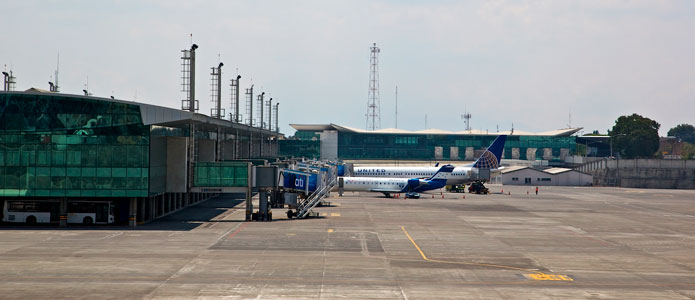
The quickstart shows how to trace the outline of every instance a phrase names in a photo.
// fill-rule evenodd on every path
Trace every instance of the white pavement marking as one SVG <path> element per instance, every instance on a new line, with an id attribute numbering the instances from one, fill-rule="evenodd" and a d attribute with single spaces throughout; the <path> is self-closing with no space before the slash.
<path id="1" fill-rule="evenodd" d="M 117 232 L 116 232 L 106 236 L 99 238 L 99 240 L 104 240 L 112 238 L 118 236 L 122 235 L 124 233 L 121 231 Z"/>

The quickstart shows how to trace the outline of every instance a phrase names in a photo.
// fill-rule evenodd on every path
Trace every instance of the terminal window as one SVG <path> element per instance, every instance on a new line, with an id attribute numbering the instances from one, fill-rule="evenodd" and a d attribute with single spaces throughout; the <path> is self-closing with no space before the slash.
<path id="1" fill-rule="evenodd" d="M 416 137 L 396 137 L 395 142 L 397 144 L 404 144 L 413 145 L 418 144 L 418 138 Z"/>
<path id="2" fill-rule="evenodd" d="M 0 96 L 0 102 L 6 107 L 0 114 L 0 142 L 6 147 L 0 148 L 0 196 L 50 196 L 65 197 L 76 196 L 103 197 L 148 196 L 149 128 L 141 123 L 139 107 L 123 103 L 58 96 L 8 94 Z"/>

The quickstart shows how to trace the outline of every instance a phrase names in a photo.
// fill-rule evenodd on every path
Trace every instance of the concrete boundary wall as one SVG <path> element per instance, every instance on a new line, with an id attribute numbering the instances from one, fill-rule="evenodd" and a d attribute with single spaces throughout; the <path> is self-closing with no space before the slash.
<path id="1" fill-rule="evenodd" d="M 576 168 L 576 170 L 592 174 L 594 177 L 594 185 L 605 186 L 616 186 L 634 188 L 654 188 L 677 189 L 695 189 L 695 160 L 673 160 L 651 159 L 637 159 L 623 160 L 606 159 L 587 163 Z"/>

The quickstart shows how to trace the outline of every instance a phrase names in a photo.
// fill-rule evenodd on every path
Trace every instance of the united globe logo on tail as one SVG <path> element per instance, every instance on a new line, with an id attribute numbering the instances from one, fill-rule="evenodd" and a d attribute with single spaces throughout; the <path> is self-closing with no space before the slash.
<path id="1" fill-rule="evenodd" d="M 507 135 L 499 135 L 493 142 L 475 163 L 473 166 L 474 168 L 491 169 L 495 169 L 499 168 L 503 150 Z"/>
<path id="2" fill-rule="evenodd" d="M 481 156 L 475 166 L 475 167 L 479 168 L 488 169 L 495 169 L 499 167 L 499 165 L 497 161 L 497 158 L 491 152 L 485 151 Z"/>

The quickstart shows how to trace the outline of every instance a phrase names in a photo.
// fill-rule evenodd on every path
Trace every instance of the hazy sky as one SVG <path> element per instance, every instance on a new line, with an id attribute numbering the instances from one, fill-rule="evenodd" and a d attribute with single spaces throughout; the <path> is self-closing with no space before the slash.
<path id="1" fill-rule="evenodd" d="M 517 130 L 544 131 L 568 127 L 570 110 L 572 127 L 584 127 L 585 132 L 610 129 L 619 115 L 638 113 L 662 123 L 661 135 L 679 123 L 695 124 L 695 1 L 618 0 L 544 1 L 225 1 L 0 1 L 0 23 L 3 28 L 0 51 L 0 64 L 12 68 L 17 78 L 17 91 L 35 87 L 47 89 L 56 65 L 56 55 L 60 53 L 60 92 L 80 94 L 89 77 L 89 91 L 96 95 L 180 108 L 180 50 L 190 48 L 190 33 L 200 47 L 197 52 L 197 95 L 202 113 L 210 114 L 210 67 L 217 65 L 220 56 L 223 66 L 223 102 L 229 113 L 229 79 L 242 74 L 242 89 L 252 84 L 280 102 L 280 126 L 283 133 L 293 134 L 289 123 L 333 123 L 365 129 L 369 72 L 369 46 L 375 41 L 380 48 L 381 128 L 394 127 L 394 90 L 398 85 L 398 127 L 410 130 L 424 129 L 425 114 L 429 115 L 427 127 L 458 131 L 465 127 L 461 115 L 467 109 L 472 115 L 472 128 L 486 130 L 508 130 L 513 123 Z"/>

